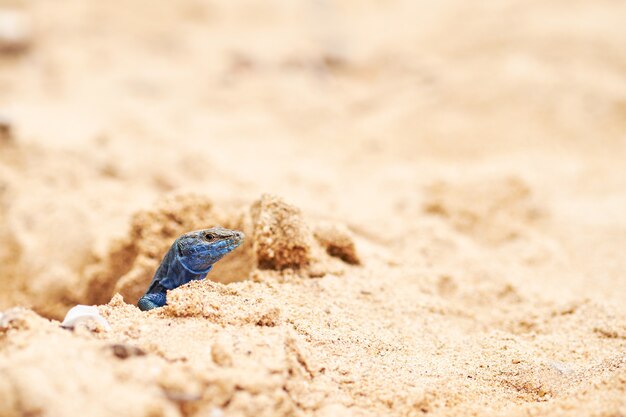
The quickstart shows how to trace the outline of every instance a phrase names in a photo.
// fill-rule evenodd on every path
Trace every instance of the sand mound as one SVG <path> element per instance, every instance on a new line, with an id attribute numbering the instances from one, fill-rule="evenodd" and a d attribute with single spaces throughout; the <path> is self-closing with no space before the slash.
<path id="1" fill-rule="evenodd" d="M 308 266 L 311 260 L 311 255 L 313 244 L 313 233 L 303 221 L 300 210 L 275 197 L 265 196 L 251 207 L 251 213 L 254 225 L 253 245 L 259 268 L 281 270 L 287 268 L 299 269 Z"/>
<path id="2" fill-rule="evenodd" d="M 317 227 L 306 223 L 299 209 L 274 196 L 264 195 L 249 208 L 238 206 L 218 206 L 207 198 L 196 195 L 176 195 L 161 202 L 153 209 L 140 211 L 133 216 L 128 236 L 114 244 L 106 257 L 87 269 L 88 282 L 85 298 L 89 303 L 96 304 L 107 302 L 114 293 L 120 293 L 126 301 L 134 304 L 145 291 L 164 255 L 176 238 L 185 232 L 219 225 L 225 227 L 244 231 L 246 238 L 243 245 L 234 253 L 221 260 L 207 278 L 225 283 L 250 279 L 255 270 L 262 269 L 281 271 L 288 269 L 304 275 L 319 277 L 329 273 L 342 273 L 342 260 L 354 264 L 359 262 L 354 243 L 348 231 L 339 225 L 322 223 Z"/>
<path id="3" fill-rule="evenodd" d="M 322 221 L 314 222 L 311 226 L 305 221 L 299 209 L 274 196 L 266 195 L 253 204 L 250 211 L 253 227 L 253 248 L 258 268 L 262 269 L 279 270 L 289 269 L 304 270 L 312 277 L 318 277 L 330 272 L 342 274 L 343 270 L 338 262 L 334 262 L 332 258 L 336 258 L 346 263 L 355 265 L 360 263 L 353 237 L 344 225 Z"/>

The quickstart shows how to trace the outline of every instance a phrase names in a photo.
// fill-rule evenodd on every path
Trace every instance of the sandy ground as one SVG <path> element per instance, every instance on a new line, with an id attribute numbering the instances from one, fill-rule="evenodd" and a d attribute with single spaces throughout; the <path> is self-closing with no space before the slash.
<path id="1" fill-rule="evenodd" d="M 490 1 L 284 1 L 135 0 L 125 1 L 0 1 L 0 312 L 0 416 L 465 416 L 626 416 L 626 3 L 614 0 Z M 170 292 L 168 307 L 145 313 L 133 306 L 172 240 L 182 232 L 217 224 L 245 231 L 247 243 L 223 261 L 206 279 Z M 71 331 L 60 327 L 58 322 L 74 304 L 97 304 L 111 331 L 88 322 Z"/>

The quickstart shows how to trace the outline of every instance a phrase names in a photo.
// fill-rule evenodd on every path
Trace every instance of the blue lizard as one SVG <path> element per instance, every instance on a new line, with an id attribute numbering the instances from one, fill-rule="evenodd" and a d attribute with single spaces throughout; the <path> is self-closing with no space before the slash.
<path id="1" fill-rule="evenodd" d="M 175 240 L 165 256 L 155 274 L 147 291 L 139 300 L 137 306 L 144 311 L 163 306 L 167 303 L 165 291 L 174 289 L 191 281 L 203 279 L 212 268 L 214 263 L 236 248 L 243 242 L 244 236 L 242 232 L 227 229 L 220 227 L 207 229 L 185 233 Z"/>

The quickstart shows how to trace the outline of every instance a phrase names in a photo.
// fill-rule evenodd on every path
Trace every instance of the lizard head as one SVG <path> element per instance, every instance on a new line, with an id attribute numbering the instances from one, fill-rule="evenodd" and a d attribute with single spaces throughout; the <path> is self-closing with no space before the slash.
<path id="1" fill-rule="evenodd" d="M 239 246 L 244 240 L 243 232 L 226 229 L 221 227 L 215 227 L 213 228 L 185 233 L 176 240 L 177 256 L 182 265 L 188 270 L 193 273 L 202 273 L 207 271 L 216 262 L 224 256 Z"/>

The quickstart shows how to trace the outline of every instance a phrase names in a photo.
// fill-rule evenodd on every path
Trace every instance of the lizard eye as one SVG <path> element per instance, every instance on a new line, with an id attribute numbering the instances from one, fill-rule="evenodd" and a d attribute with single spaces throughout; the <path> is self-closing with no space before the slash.
<path id="1" fill-rule="evenodd" d="M 213 240 L 216 237 L 212 234 L 208 233 L 206 234 L 205 234 L 204 238 L 209 241 Z"/>

